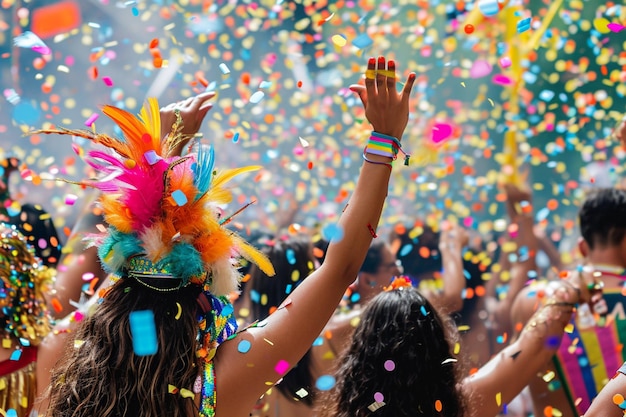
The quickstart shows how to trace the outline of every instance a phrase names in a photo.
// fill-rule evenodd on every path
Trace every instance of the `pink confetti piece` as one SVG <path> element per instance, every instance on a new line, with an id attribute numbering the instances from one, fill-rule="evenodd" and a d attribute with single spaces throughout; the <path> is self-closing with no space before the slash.
<path id="1" fill-rule="evenodd" d="M 499 62 L 502 68 L 507 68 L 511 66 L 512 64 L 512 62 L 510 58 L 508 57 L 502 57 Z"/>
<path id="2" fill-rule="evenodd" d="M 492 72 L 493 67 L 486 61 L 480 60 L 476 60 L 473 64 L 470 70 L 470 78 L 480 78 L 484 77 L 488 75 Z"/>
<path id="3" fill-rule="evenodd" d="M 99 115 L 95 113 L 94 113 L 84 122 L 85 126 L 89 127 L 98 119 Z"/>
<path id="4" fill-rule="evenodd" d="M 277 373 L 281 375 L 285 374 L 288 370 L 289 368 L 289 364 L 288 362 L 284 360 L 279 360 L 275 367 L 276 374 Z"/>
<path id="5" fill-rule="evenodd" d="M 510 78 L 504 75 L 500 74 L 494 76 L 492 80 L 495 84 L 504 85 L 509 85 L 513 84 L 513 80 Z"/>
<path id="6" fill-rule="evenodd" d="M 609 23 L 607 26 L 607 28 L 613 32 L 617 33 L 625 29 L 626 27 L 620 24 L 616 23 Z"/>
<path id="7" fill-rule="evenodd" d="M 95 278 L 95 274 L 91 272 L 87 272 L 83 274 L 82 275 L 82 280 L 87 282 L 92 280 Z"/>
<path id="8" fill-rule="evenodd" d="M 73 194 L 67 194 L 65 197 L 65 204 L 68 205 L 74 205 L 78 198 L 79 197 Z"/>
<path id="9" fill-rule="evenodd" d="M 102 76 L 102 80 L 106 86 L 111 87 L 113 86 L 113 82 L 111 78 L 107 76 L 103 77 Z"/>
<path id="10" fill-rule="evenodd" d="M 431 138 L 434 143 L 440 143 L 447 139 L 447 138 L 451 136 L 452 132 L 452 127 L 448 124 L 438 123 L 434 125 L 432 130 L 432 134 Z"/>

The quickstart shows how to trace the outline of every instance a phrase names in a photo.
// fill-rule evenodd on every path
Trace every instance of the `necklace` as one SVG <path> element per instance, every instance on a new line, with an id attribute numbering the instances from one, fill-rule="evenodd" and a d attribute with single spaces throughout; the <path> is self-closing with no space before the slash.
<path id="1" fill-rule="evenodd" d="M 589 272 L 593 275 L 598 277 L 603 275 L 615 277 L 626 281 L 626 269 L 622 267 L 613 265 L 601 264 L 595 264 L 593 265 L 583 266 L 583 270 Z"/>

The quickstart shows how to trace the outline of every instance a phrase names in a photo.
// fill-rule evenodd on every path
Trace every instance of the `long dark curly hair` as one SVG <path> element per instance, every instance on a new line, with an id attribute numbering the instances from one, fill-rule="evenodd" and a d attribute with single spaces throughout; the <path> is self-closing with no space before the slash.
<path id="1" fill-rule="evenodd" d="M 187 417 L 197 414 L 193 398 L 186 398 L 168 392 L 168 385 L 192 390 L 198 373 L 196 354 L 197 316 L 197 298 L 202 288 L 191 285 L 167 293 L 150 289 L 132 278 L 123 278 L 111 287 L 94 314 L 83 320 L 75 334 L 75 339 L 83 343 L 80 347 L 67 350 L 59 365 L 53 370 L 49 394 L 50 404 L 46 415 L 58 417 L 120 417 L 124 416 L 158 417 L 162 416 Z M 153 310 L 158 344 L 158 353 L 150 356 L 139 356 L 134 353 L 129 321 L 129 313 L 141 310 Z M 182 313 L 178 316 L 178 302 L 182 308 Z M 159 285 L 158 281 L 150 285 Z"/>
<path id="2" fill-rule="evenodd" d="M 448 317 L 444 319 L 415 288 L 405 287 L 378 294 L 367 306 L 355 331 L 351 345 L 341 359 L 335 386 L 319 402 L 320 415 L 324 417 L 361 417 L 373 415 L 381 417 L 425 416 L 436 417 L 463 417 L 465 409 L 463 395 L 460 386 L 461 374 L 453 355 L 448 329 L 452 324 Z"/>

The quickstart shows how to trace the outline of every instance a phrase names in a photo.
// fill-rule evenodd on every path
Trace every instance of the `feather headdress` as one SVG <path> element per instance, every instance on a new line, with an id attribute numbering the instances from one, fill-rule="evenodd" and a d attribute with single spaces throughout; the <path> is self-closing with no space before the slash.
<path id="1" fill-rule="evenodd" d="M 233 232 L 223 228 L 217 205 L 230 202 L 233 195 L 223 186 L 234 176 L 260 168 L 255 166 L 219 171 L 214 168 L 215 156 L 213 147 L 199 148 L 197 152 L 181 157 L 172 155 L 172 151 L 182 140 L 182 123 L 179 114 L 168 136 L 161 141 L 161 123 L 157 99 L 149 99 L 138 118 L 124 110 L 106 105 L 102 111 L 115 122 L 123 132 L 124 140 L 84 130 L 42 130 L 37 133 L 54 133 L 78 136 L 104 146 L 108 151 L 93 150 L 87 153 L 85 161 L 100 174 L 99 178 L 84 183 L 102 191 L 101 203 L 108 228 L 106 232 L 93 238 L 101 260 L 108 271 L 123 276 L 174 277 L 182 280 L 181 287 L 190 283 L 207 284 L 214 295 L 226 295 L 237 288 L 239 279 L 235 258 L 242 257 L 256 264 L 269 275 L 274 275 L 273 267 L 266 257 Z"/>

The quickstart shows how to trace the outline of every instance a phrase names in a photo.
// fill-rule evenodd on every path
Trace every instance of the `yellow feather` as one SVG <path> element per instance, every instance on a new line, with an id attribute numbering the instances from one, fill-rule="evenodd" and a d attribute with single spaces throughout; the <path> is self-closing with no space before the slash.
<path id="1" fill-rule="evenodd" d="M 222 186 L 229 181 L 234 177 L 241 174 L 258 170 L 262 168 L 261 166 L 248 166 L 246 167 L 242 167 L 240 168 L 223 170 L 216 175 L 212 181 L 211 187 L 218 188 Z"/>
<path id="2" fill-rule="evenodd" d="M 217 204 L 224 204 L 232 202 L 232 193 L 228 189 L 220 188 L 211 188 L 204 196 L 201 200 Z"/>
<path id="3" fill-rule="evenodd" d="M 267 256 L 251 245 L 238 236 L 233 236 L 237 247 L 242 257 L 253 263 L 259 267 L 266 275 L 271 276 L 275 276 L 275 271 L 273 266 Z"/>
<path id="4" fill-rule="evenodd" d="M 160 155 L 161 133 L 161 122 L 158 102 L 156 98 L 148 98 L 147 103 L 145 103 L 140 112 L 140 117 L 148 132 L 152 138 L 153 146 Z"/>

